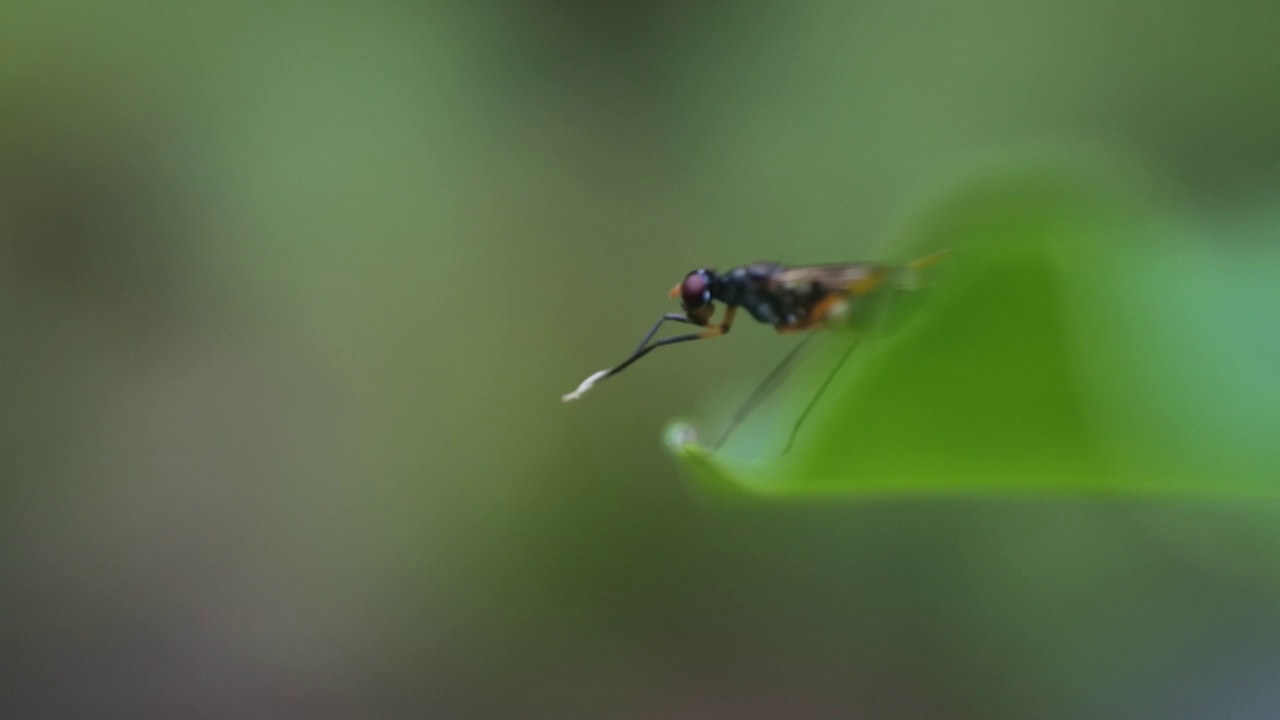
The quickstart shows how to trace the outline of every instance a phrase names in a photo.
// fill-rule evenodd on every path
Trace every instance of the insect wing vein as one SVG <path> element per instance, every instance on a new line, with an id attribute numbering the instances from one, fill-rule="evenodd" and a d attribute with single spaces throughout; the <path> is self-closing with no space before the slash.
<path id="1" fill-rule="evenodd" d="M 789 268 L 778 273 L 771 279 L 770 286 L 776 289 L 790 289 L 815 286 L 828 293 L 860 295 L 870 291 L 882 280 L 885 274 L 885 266 L 869 263 L 851 263 L 845 264 L 801 266 Z"/>

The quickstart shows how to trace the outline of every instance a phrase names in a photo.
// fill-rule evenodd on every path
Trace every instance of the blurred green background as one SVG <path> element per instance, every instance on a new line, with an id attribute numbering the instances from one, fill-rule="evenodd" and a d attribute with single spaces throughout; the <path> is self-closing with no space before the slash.
<path id="1" fill-rule="evenodd" d="M 0 9 L 0 413 L 0 717 L 1265 718 L 1280 716 L 1280 509 L 1274 500 L 1075 497 L 738 502 L 705 496 L 661 445 L 662 428 L 677 415 L 714 429 L 791 344 L 747 322 L 728 339 L 662 351 L 568 407 L 557 399 L 590 372 L 621 359 L 660 313 L 675 309 L 664 293 L 690 269 L 774 259 L 797 264 L 879 257 L 973 166 L 1049 149 L 1110 174 L 1156 207 L 1165 231 L 1098 256 L 1078 294 L 1117 302 L 1074 306 L 1125 349 L 1066 345 L 1064 353 L 1131 370 L 1091 384 L 1128 391 L 1088 427 L 1106 442 L 1136 434 L 1140 452 L 1230 472 L 1230 457 L 1267 476 L 1277 418 L 1276 235 L 1280 225 L 1280 5 L 1261 1 L 644 3 L 530 2 L 101 3 L 7 0 Z M 1136 389 L 1114 380 L 1150 374 L 1167 382 Z M 1127 282 L 1132 271 L 1155 267 L 1155 282 Z"/>

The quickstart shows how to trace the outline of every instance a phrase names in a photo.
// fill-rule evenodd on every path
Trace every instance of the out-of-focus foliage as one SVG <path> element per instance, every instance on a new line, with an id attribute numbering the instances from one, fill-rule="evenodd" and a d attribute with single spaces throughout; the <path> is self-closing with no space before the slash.
<path id="1" fill-rule="evenodd" d="M 1267 316 L 1280 305 L 1280 267 L 1274 247 L 1252 247 L 1233 254 L 1192 252 L 1166 208 L 1132 188 L 1117 186 L 1117 172 L 1029 162 L 986 170 L 922 213 L 902 242 L 917 255 L 940 248 L 952 249 L 951 272 L 935 279 L 924 303 L 908 309 L 889 305 L 890 323 L 908 327 L 870 340 L 821 401 L 824 411 L 805 431 L 809 438 L 794 453 L 746 462 L 712 455 L 673 432 L 676 449 L 704 476 L 764 494 L 939 495 L 997 492 L 1280 496 L 1280 449 L 1271 432 L 1280 425 L 1280 384 L 1271 377 L 1280 363 L 1280 332 Z M 795 417 L 780 413 L 774 419 L 789 428 Z"/>
<path id="2" fill-rule="evenodd" d="M 620 359 L 673 303 L 665 294 L 689 269 L 771 259 L 794 264 L 913 257 L 972 235 L 972 258 L 948 266 L 952 284 L 882 348 L 859 352 L 807 424 L 795 456 L 808 475 L 745 471 L 734 479 L 843 480 L 956 465 L 1076 470 L 1098 460 L 1121 470 L 1167 467 L 1206 486 L 1268 475 L 1275 414 L 1275 264 L 1280 212 L 1280 3 L 1251 0 L 1087 0 L 627 2 L 339 0 L 289 1 L 5 0 L 0 22 L 0 717 L 458 718 L 1211 718 L 1280 716 L 1280 507 L 1272 501 L 1031 493 L 846 502 L 734 503 L 699 496 L 659 441 L 673 416 L 716 430 L 792 341 L 746 321 L 725 339 L 663 349 L 571 406 L 557 399 L 589 372 Z M 838 348 L 829 344 L 730 442 L 725 458 L 769 458 Z M 1017 167 L 1043 145 L 1066 148 L 1086 177 L 1024 181 L 972 166 Z M 997 437 L 927 410 L 966 402 L 997 379 L 999 405 L 964 412 L 1001 421 Z M 1031 271 L 1009 280 L 980 247 L 1008 250 Z M 1080 384 L 1006 392 L 1033 372 Z M 984 227 L 1042 250 L 984 242 Z M 973 343 L 1007 337 L 1016 353 Z M 1040 422 L 1014 426 L 1006 407 Z M 1052 327 L 1031 320 L 1058 308 Z"/>

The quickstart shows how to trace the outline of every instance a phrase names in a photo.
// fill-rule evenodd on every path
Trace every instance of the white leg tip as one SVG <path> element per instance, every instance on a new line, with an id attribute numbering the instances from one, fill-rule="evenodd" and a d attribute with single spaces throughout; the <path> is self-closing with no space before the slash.
<path id="1" fill-rule="evenodd" d="M 572 392 L 562 395 L 562 402 L 570 402 L 578 399 L 598 381 L 609 375 L 609 370 L 606 369 L 593 374 L 587 378 Z"/>

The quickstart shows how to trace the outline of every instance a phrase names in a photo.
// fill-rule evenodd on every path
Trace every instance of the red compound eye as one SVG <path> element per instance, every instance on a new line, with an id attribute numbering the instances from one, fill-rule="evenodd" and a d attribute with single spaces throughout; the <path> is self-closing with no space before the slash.
<path id="1" fill-rule="evenodd" d="M 711 296 L 708 279 L 704 271 L 699 270 L 691 273 L 686 277 L 681 286 L 681 297 L 684 307 L 688 310 L 696 310 L 710 302 Z"/>

